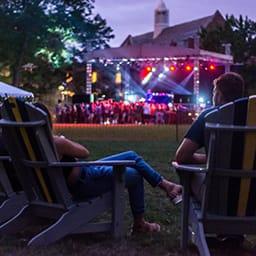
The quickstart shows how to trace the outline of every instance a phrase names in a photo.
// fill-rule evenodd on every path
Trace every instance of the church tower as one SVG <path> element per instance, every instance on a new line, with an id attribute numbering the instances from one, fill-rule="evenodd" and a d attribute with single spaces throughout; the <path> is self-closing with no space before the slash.
<path id="1" fill-rule="evenodd" d="M 169 27 L 169 11 L 166 6 L 163 0 L 160 0 L 160 1 L 155 11 L 155 23 L 154 34 L 154 38 L 156 38 L 165 28 Z"/>

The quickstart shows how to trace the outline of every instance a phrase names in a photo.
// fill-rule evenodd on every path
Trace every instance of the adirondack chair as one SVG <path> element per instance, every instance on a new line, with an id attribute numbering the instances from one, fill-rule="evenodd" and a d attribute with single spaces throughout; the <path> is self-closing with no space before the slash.
<path id="1" fill-rule="evenodd" d="M 134 165 L 134 161 L 111 161 L 101 162 L 97 161 L 93 162 L 86 161 L 76 162 L 60 162 L 55 147 L 48 118 L 45 112 L 33 105 L 14 98 L 8 98 L 4 103 L 2 109 L 2 119 L 0 123 L 8 151 L 17 170 L 18 176 L 29 202 L 18 214 L 7 222 L 0 226 L 0 234 L 10 234 L 15 233 L 34 223 L 37 223 L 40 218 L 48 219 L 52 222 L 47 228 L 30 239 L 28 246 L 46 245 L 56 241 L 69 234 L 74 234 L 94 232 L 108 231 L 112 232 L 113 236 L 118 239 L 123 237 L 124 187 L 124 175 L 125 167 Z M 113 166 L 114 170 L 114 189 L 98 197 L 89 199 L 82 202 L 76 202 L 72 197 L 63 174 L 63 167 L 83 166 L 86 165 L 106 165 Z M 110 222 L 102 223 L 92 223 L 91 221 L 100 214 L 110 209 L 112 210 L 112 218 Z"/>
<path id="2" fill-rule="evenodd" d="M 27 200 L 25 195 L 23 191 L 18 188 L 12 181 L 12 177 L 10 177 L 11 173 L 9 173 L 15 171 L 11 166 L 11 159 L 10 157 L 6 155 L 6 156 L 1 155 L 0 158 L 0 223 L 4 223 L 5 222 L 20 212 L 21 209 L 27 204 Z"/>
<path id="3" fill-rule="evenodd" d="M 187 165 L 180 165 L 174 162 L 173 165 L 181 178 L 181 182 L 184 187 L 183 194 L 182 217 L 182 227 L 181 248 L 186 251 L 190 238 L 197 247 L 201 255 L 208 256 L 210 254 L 206 239 L 207 234 L 226 234 L 233 235 L 256 234 L 256 96 L 250 96 L 227 104 L 211 112 L 205 117 L 206 125 L 206 138 L 208 142 L 206 147 L 207 153 L 207 163 L 205 166 Z M 198 202 L 195 197 L 191 192 L 191 177 L 196 173 L 205 173 L 204 186 L 202 193 L 202 201 Z"/>

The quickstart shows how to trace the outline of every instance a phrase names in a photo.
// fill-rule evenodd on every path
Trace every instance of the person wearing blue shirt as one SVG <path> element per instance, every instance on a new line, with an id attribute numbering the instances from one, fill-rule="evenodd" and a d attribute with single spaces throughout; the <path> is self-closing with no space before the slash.
<path id="1" fill-rule="evenodd" d="M 202 164 L 206 163 L 206 154 L 198 152 L 199 149 L 205 147 L 205 143 L 204 139 L 205 135 L 205 122 L 204 118 L 209 112 L 218 107 L 222 105 L 235 100 L 244 96 L 245 88 L 245 84 L 242 76 L 236 73 L 232 72 L 228 72 L 223 74 L 213 81 L 214 88 L 213 89 L 213 107 L 202 112 L 194 122 L 185 135 L 181 143 L 176 152 L 176 161 L 180 164 Z M 205 174 L 197 174 L 193 176 L 191 188 L 197 199 L 201 200 L 203 185 Z"/>

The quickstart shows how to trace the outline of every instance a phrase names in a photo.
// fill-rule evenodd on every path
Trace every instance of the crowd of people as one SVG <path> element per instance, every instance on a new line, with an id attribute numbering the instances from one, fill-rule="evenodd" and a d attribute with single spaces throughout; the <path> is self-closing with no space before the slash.
<path id="1" fill-rule="evenodd" d="M 84 104 L 86 103 L 72 104 L 63 104 L 60 99 L 55 107 L 56 123 L 78 123 L 101 124 L 172 124 L 176 123 L 178 118 L 179 123 L 191 123 L 196 113 L 190 108 L 184 106 L 160 103 L 137 102 L 135 103 L 117 102 L 112 100 L 98 101 L 94 103 Z"/>

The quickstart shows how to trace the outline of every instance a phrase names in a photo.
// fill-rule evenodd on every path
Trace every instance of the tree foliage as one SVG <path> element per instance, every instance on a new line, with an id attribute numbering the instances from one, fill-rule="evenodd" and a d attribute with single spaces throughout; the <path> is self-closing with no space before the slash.
<path id="1" fill-rule="evenodd" d="M 110 39 L 113 38 L 112 29 L 108 27 L 106 22 L 99 14 L 93 15 L 94 0 L 6 0 L 0 2 L 0 67 L 10 67 L 13 83 L 18 84 L 34 83 L 48 86 L 54 83 L 56 86 L 56 76 L 53 80 L 52 75 L 59 76 L 59 82 L 63 80 L 64 70 L 69 65 L 75 61 L 81 61 L 85 52 L 100 48 L 107 47 Z M 25 68 L 27 64 L 31 64 L 28 73 Z"/>
<path id="2" fill-rule="evenodd" d="M 235 18 L 233 15 L 229 16 L 227 14 L 226 19 L 224 26 L 218 27 L 214 29 L 208 30 L 203 28 L 201 34 L 202 44 L 202 48 L 213 51 L 221 52 L 223 48 L 222 45 L 226 43 L 231 43 L 232 47 L 232 52 L 234 56 L 236 62 L 245 62 L 252 56 L 256 56 L 256 22 L 252 21 L 247 17 L 243 18 L 240 14 L 239 18 Z"/>
<path id="3" fill-rule="evenodd" d="M 241 71 L 245 78 L 250 90 L 254 87 L 256 92 L 256 80 L 252 71 L 256 69 L 256 63 L 255 59 L 256 53 L 256 22 L 248 18 L 241 15 L 237 18 L 232 15 L 228 16 L 227 14 L 226 19 L 224 26 L 209 30 L 203 28 L 200 35 L 201 36 L 202 48 L 212 51 L 219 52 L 223 52 L 224 49 L 223 44 L 230 43 L 231 45 L 231 50 L 234 57 L 235 62 L 243 65 Z"/>

